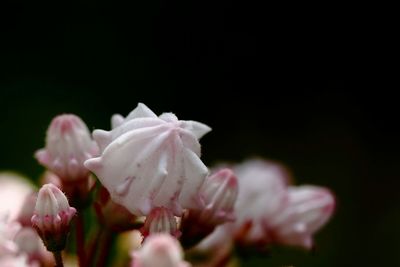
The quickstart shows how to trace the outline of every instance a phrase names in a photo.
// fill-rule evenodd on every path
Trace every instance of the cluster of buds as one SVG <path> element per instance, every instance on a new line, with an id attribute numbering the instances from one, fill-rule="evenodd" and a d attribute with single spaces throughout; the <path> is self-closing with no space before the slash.
<path id="1" fill-rule="evenodd" d="M 312 236 L 329 220 L 334 210 L 335 201 L 332 193 L 326 188 L 314 186 L 287 186 L 290 179 L 287 171 L 281 166 L 274 163 L 258 160 L 251 160 L 233 168 L 238 176 L 239 188 L 238 198 L 235 207 L 236 220 L 231 223 L 227 223 L 217 229 L 199 245 L 203 248 L 210 249 L 235 242 L 241 246 L 257 245 L 257 246 L 276 243 L 284 245 L 301 247 L 310 250 L 313 246 Z"/>
<path id="2" fill-rule="evenodd" d="M 60 115 L 53 119 L 47 131 L 45 148 L 38 150 L 35 155 L 39 162 L 48 169 L 42 179 L 46 182 L 37 193 L 31 191 L 27 194 L 16 218 L 24 228 L 12 237 L 6 235 L 5 227 L 0 218 L 0 267 L 7 254 L 29 263 L 43 262 L 38 254 L 40 237 L 48 250 L 54 253 L 56 266 L 62 266 L 61 251 L 65 249 L 73 217 L 77 218 L 75 228 L 79 266 L 105 266 L 112 241 L 116 235 L 126 231 L 139 230 L 142 236 L 141 247 L 132 253 L 131 267 L 191 267 L 184 259 L 184 249 L 208 249 L 219 248 L 222 252 L 210 262 L 218 262 L 214 266 L 223 266 L 228 263 L 232 247 L 261 246 L 276 244 L 302 247 L 309 250 L 314 246 L 313 236 L 329 219 L 333 213 L 335 202 L 333 195 L 328 189 L 311 185 L 297 186 L 290 185 L 291 178 L 283 167 L 277 164 L 260 160 L 252 160 L 244 163 L 210 171 L 201 159 L 201 148 L 199 140 L 212 129 L 201 122 L 180 120 L 172 113 L 164 113 L 158 116 L 141 102 L 127 117 L 116 115 L 111 118 L 111 131 L 96 129 L 91 135 L 85 123 L 77 116 L 70 114 Z M 93 204 L 97 216 L 98 232 L 90 242 L 85 242 L 83 220 L 89 204 Z M 93 173 L 99 179 L 95 191 L 91 178 Z"/>

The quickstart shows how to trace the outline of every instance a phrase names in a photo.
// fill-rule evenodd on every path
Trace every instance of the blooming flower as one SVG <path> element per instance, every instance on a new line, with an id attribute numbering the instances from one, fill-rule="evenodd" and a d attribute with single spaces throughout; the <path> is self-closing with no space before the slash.
<path id="1" fill-rule="evenodd" d="M 85 166 L 95 174 L 110 193 L 112 200 L 126 207 L 129 211 L 138 216 L 146 215 L 155 207 L 165 207 L 171 209 L 176 216 L 182 214 L 182 208 L 195 208 L 199 206 L 198 192 L 209 171 L 200 159 L 200 146 L 198 139 L 210 130 L 209 126 L 193 121 L 180 121 L 173 113 L 165 113 L 158 117 L 142 103 L 125 118 L 114 116 L 113 123 L 114 129 L 110 131 L 96 130 L 92 134 L 103 154 L 99 157 L 90 159 L 85 162 Z"/>
<path id="2" fill-rule="evenodd" d="M 68 200 L 61 190 L 52 184 L 44 184 L 39 191 L 33 216 L 32 217 L 32 225 L 37 231 L 49 251 L 57 251 L 63 249 L 65 246 L 66 238 L 69 231 L 71 218 L 76 214 L 75 208 L 69 206 Z"/>
<path id="3" fill-rule="evenodd" d="M 64 181 L 72 181 L 87 178 L 89 172 L 83 165 L 84 161 L 92 157 L 96 154 L 98 149 L 94 141 L 92 141 L 89 130 L 83 121 L 75 115 L 71 114 L 64 114 L 58 116 L 53 119 L 47 131 L 46 142 L 46 147 L 37 151 L 35 156 L 39 162 L 57 175 Z"/>
<path id="4" fill-rule="evenodd" d="M 199 248 L 210 248 L 231 242 L 233 236 L 239 237 L 241 242 L 254 244 L 277 243 L 288 245 L 300 246 L 309 249 L 312 245 L 312 235 L 326 223 L 332 214 L 334 203 L 334 198 L 328 190 L 320 187 L 313 186 L 287 187 L 289 176 L 286 170 L 279 165 L 259 160 L 252 160 L 237 166 L 234 169 L 239 181 L 239 193 L 235 207 L 236 221 L 222 225 L 201 243 Z M 248 226 L 243 236 L 239 234 Z"/>
<path id="5" fill-rule="evenodd" d="M 154 267 L 158 266 L 167 267 L 188 267 L 191 265 L 183 260 L 183 252 L 181 247 L 178 241 L 171 236 L 167 234 L 156 234 L 148 237 L 141 248 L 137 251 L 132 254 L 133 258 L 133 262 L 132 267 Z"/>

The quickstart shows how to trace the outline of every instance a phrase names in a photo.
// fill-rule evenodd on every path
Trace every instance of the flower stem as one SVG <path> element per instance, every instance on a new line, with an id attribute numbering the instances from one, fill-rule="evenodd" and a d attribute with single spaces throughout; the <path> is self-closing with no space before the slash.
<path id="1" fill-rule="evenodd" d="M 85 251 L 85 247 L 84 228 L 84 223 L 83 212 L 81 211 L 80 215 L 79 213 L 76 219 L 76 234 L 77 252 L 79 264 L 80 267 L 85 267 L 86 258 Z"/>
<path id="2" fill-rule="evenodd" d="M 114 241 L 114 235 L 111 231 L 107 230 L 103 231 L 100 242 L 100 247 L 99 254 L 97 260 L 97 267 L 103 267 L 107 265 L 109 254 L 111 251 L 112 246 Z"/>
<path id="3" fill-rule="evenodd" d="M 105 231 L 103 227 L 101 225 L 97 230 L 94 237 L 91 241 L 89 245 L 87 257 L 87 264 L 84 266 L 88 266 L 91 267 L 95 266 L 95 261 L 97 253 L 97 249 L 104 231 Z"/>
<path id="4" fill-rule="evenodd" d="M 56 263 L 55 267 L 62 267 L 64 266 L 63 263 L 61 252 L 62 251 L 53 251 L 53 255 L 55 259 L 55 263 Z"/>

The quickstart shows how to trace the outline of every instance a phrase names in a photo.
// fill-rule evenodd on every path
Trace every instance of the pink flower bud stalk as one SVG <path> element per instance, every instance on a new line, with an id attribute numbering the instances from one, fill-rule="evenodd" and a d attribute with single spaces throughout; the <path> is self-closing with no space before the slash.
<path id="1" fill-rule="evenodd" d="M 148 108 L 144 104 L 140 104 L 124 119 L 120 117 L 112 124 L 116 127 L 110 131 L 94 130 L 93 136 L 102 152 L 100 157 L 90 159 L 85 162 L 85 166 L 94 173 L 109 192 L 113 201 L 126 207 L 130 212 L 138 216 L 147 216 L 154 207 L 166 207 L 173 211 L 174 215 L 180 216 L 184 208 L 195 208 L 199 206 L 198 192 L 208 173 L 208 169 L 200 159 L 200 144 L 198 139 L 210 130 L 209 126 L 193 121 L 180 121 L 173 113 L 165 113 L 158 117 Z"/>
<path id="2" fill-rule="evenodd" d="M 190 267 L 191 265 L 183 259 L 183 251 L 179 243 L 176 239 L 171 236 L 167 234 L 155 234 L 148 237 L 141 248 L 139 250 L 132 253 L 133 261 L 131 267 L 153 267 L 157 266 L 168 267 Z"/>
<path id="3" fill-rule="evenodd" d="M 175 237 L 180 237 L 181 233 L 178 229 L 176 219 L 171 210 L 167 208 L 163 207 L 154 208 L 146 218 L 144 225 L 140 230 L 142 234 L 145 238 L 150 235 L 158 233 L 167 233 Z"/>
<path id="4" fill-rule="evenodd" d="M 212 232 L 217 225 L 227 222 L 231 222 L 234 221 L 234 207 L 238 192 L 238 186 L 237 179 L 231 169 L 222 169 L 207 178 L 200 191 L 200 198 L 202 202 L 203 209 L 195 210 L 188 210 L 182 218 L 181 225 L 182 234 L 181 241 L 184 247 L 186 248 L 194 245 Z M 194 224 L 198 227 L 193 227 Z"/>
<path id="5" fill-rule="evenodd" d="M 64 250 L 67 236 L 70 230 L 70 224 L 72 219 L 76 213 L 76 208 L 70 207 L 67 199 L 63 192 L 53 184 L 44 184 L 39 191 L 33 216 L 31 220 L 34 227 L 48 250 L 54 252 Z"/>
<path id="6" fill-rule="evenodd" d="M 269 228 L 275 242 L 285 245 L 298 246 L 307 249 L 311 249 L 313 246 L 313 234 L 319 230 L 324 225 L 328 222 L 333 213 L 335 205 L 335 200 L 333 194 L 326 188 L 308 185 L 310 186 L 306 186 L 290 187 L 288 192 L 289 196 L 289 202 L 286 208 L 276 217 L 272 219 L 267 227 Z"/>
<path id="7" fill-rule="evenodd" d="M 63 189 L 71 200 L 74 201 L 74 206 L 81 206 L 79 202 L 84 203 L 88 194 L 89 188 L 88 182 L 89 172 L 83 165 L 84 161 L 98 154 L 98 147 L 92 139 L 89 131 L 86 125 L 78 116 L 71 114 L 64 114 L 58 116 L 53 119 L 47 131 L 46 142 L 45 148 L 38 150 L 35 155 L 40 164 L 41 164 L 57 175 L 61 180 Z"/>

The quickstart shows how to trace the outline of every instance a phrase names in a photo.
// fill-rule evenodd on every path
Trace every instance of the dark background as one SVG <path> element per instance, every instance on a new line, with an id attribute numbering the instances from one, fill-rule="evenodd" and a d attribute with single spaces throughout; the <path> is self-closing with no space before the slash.
<path id="1" fill-rule="evenodd" d="M 118 1 L 19 1 L 2 2 L 0 10 L 1 43 L 0 60 L 0 136 L 1 143 L 0 169 L 16 170 L 36 180 L 43 169 L 33 159 L 33 152 L 44 145 L 45 131 L 52 117 L 61 113 L 76 113 L 92 128 L 109 129 L 110 116 L 117 112 L 125 115 L 141 101 L 156 112 L 173 111 L 179 118 L 198 120 L 211 126 L 214 130 L 202 139 L 204 162 L 209 165 L 221 160 L 239 161 L 252 156 L 261 156 L 283 162 L 291 169 L 298 183 L 311 183 L 330 187 L 336 194 L 338 203 L 335 218 L 316 236 L 317 250 L 313 253 L 278 248 L 264 261 L 271 266 L 293 265 L 301 266 L 400 266 L 399 248 L 400 228 L 398 163 L 399 155 L 397 101 L 392 95 L 387 95 L 385 86 L 378 76 L 365 71 L 373 53 L 359 37 L 369 26 L 352 10 L 339 6 L 263 6 L 250 2 L 212 1 L 137 1 L 128 5 Z M 254 258 L 246 266 L 261 266 L 262 260 Z"/>

